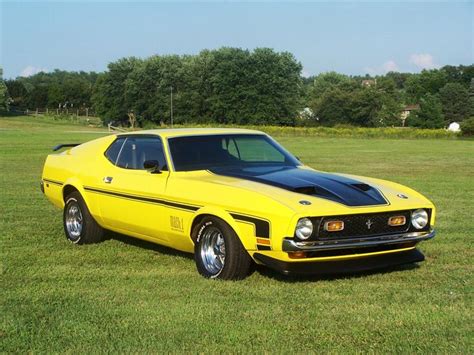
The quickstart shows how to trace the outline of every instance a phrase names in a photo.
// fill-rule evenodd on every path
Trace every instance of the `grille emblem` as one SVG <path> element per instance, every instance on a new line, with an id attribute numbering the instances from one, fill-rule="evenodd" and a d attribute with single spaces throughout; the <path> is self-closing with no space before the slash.
<path id="1" fill-rule="evenodd" d="M 366 223 L 364 224 L 366 224 L 368 229 L 370 230 L 372 225 L 375 223 L 370 220 L 372 219 L 368 219 Z"/>

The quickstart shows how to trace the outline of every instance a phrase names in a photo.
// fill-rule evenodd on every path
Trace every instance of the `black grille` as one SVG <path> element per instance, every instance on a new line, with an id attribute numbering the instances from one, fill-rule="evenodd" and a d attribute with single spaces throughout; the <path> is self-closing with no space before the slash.
<path id="1" fill-rule="evenodd" d="M 339 239 L 350 238 L 367 237 L 402 233 L 414 231 L 424 231 L 429 229 L 429 225 L 421 230 L 416 230 L 411 224 L 411 210 L 399 211 L 366 214 L 346 215 L 310 218 L 315 226 L 313 235 L 311 239 L 315 240 Z M 326 221 L 344 221 L 344 229 L 339 232 L 328 232 L 324 230 L 324 225 Z M 392 226 L 388 225 L 389 218 L 395 216 L 405 216 L 407 222 L 402 226 Z M 431 210 L 427 210 L 430 219 L 431 215 Z"/>

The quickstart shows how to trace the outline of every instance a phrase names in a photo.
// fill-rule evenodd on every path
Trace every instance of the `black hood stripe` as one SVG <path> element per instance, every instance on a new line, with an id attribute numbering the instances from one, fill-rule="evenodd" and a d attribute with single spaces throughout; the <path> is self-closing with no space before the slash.
<path id="1" fill-rule="evenodd" d="M 214 174 L 244 179 L 261 183 L 285 189 L 293 192 L 322 198 L 349 206 L 354 207 L 380 205 L 386 205 L 390 204 L 379 190 L 363 182 L 339 175 L 294 167 L 258 166 L 260 167 L 238 168 L 217 168 L 209 170 Z"/>

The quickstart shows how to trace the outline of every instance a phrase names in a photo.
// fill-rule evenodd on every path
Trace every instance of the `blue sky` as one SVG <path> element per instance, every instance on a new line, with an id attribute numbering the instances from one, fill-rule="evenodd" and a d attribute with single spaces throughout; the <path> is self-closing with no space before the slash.
<path id="1" fill-rule="evenodd" d="M 280 51 L 291 51 L 303 65 L 304 76 L 332 70 L 348 74 L 382 74 L 389 70 L 414 72 L 446 65 L 472 64 L 474 60 L 474 0 L 442 2 L 379 1 L 365 2 L 254 2 L 100 2 L 1 2 L 1 64 L 6 78 L 32 74 L 40 70 L 50 71 L 56 68 L 67 70 L 104 71 L 110 62 L 126 56 L 146 57 L 155 54 L 194 54 L 201 50 L 230 46 L 252 49 L 256 47 L 270 47 Z"/>

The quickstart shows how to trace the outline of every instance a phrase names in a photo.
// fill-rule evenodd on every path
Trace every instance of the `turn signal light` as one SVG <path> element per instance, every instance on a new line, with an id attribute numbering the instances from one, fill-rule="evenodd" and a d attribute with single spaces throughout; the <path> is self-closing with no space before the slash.
<path id="1" fill-rule="evenodd" d="M 268 239 L 257 238 L 257 243 L 260 244 L 266 245 L 270 245 L 270 240 Z"/>
<path id="2" fill-rule="evenodd" d="M 289 257 L 293 259 L 301 259 L 306 257 L 306 253 L 302 251 L 295 251 L 297 252 L 292 252 L 288 253 Z"/>
<path id="3" fill-rule="evenodd" d="M 404 216 L 394 216 L 389 218 L 388 223 L 391 226 L 401 226 L 406 224 L 406 217 Z"/>
<path id="4" fill-rule="evenodd" d="M 329 232 L 333 232 L 342 231 L 344 228 L 344 222 L 342 221 L 326 221 L 324 225 L 324 229 Z"/>

